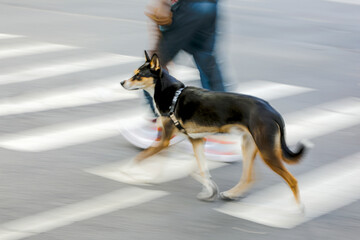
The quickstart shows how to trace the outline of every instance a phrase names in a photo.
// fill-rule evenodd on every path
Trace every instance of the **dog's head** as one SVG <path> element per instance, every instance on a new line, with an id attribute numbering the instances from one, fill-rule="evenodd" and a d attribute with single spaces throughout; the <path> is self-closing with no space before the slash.
<path id="1" fill-rule="evenodd" d="M 142 89 L 147 90 L 154 89 L 156 81 L 161 77 L 162 70 L 161 69 L 160 62 L 158 57 L 155 53 L 150 59 L 146 51 L 145 52 L 145 56 L 146 60 L 144 64 L 134 71 L 134 76 L 127 80 L 122 81 L 121 84 L 125 89 L 130 90 L 135 90 Z"/>

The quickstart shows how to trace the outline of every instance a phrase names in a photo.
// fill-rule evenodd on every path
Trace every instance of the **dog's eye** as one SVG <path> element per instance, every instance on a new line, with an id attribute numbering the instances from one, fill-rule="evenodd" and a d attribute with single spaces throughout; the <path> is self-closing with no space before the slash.
<path id="1" fill-rule="evenodd" d="M 141 80 L 142 78 L 143 76 L 144 78 L 144 75 L 139 73 L 135 75 L 134 75 L 132 79 L 133 81 L 136 80 Z"/>

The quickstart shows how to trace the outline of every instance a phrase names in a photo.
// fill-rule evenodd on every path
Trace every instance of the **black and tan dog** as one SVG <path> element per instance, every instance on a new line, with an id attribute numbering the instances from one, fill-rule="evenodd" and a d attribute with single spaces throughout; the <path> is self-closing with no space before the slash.
<path id="1" fill-rule="evenodd" d="M 258 153 L 267 165 L 284 179 L 290 187 L 298 204 L 300 203 L 297 181 L 285 167 L 283 162 L 291 164 L 298 162 L 305 152 L 305 146 L 301 143 L 297 152 L 293 152 L 287 147 L 284 137 L 284 122 L 280 114 L 264 100 L 251 96 L 234 93 L 215 92 L 193 87 L 185 87 L 184 84 L 174 78 L 161 68 L 159 58 L 154 54 L 151 59 L 145 51 L 146 62 L 136 70 L 133 77 L 120 83 L 124 88 L 130 90 L 144 89 L 152 95 L 164 129 L 161 141 L 146 149 L 134 159 L 138 162 L 157 153 L 167 147 L 173 135 L 179 133 L 186 134 L 192 144 L 199 169 L 200 180 L 204 187 L 203 191 L 198 194 L 199 199 L 207 201 L 214 200 L 218 194 L 217 185 L 211 180 L 204 154 L 204 136 L 219 133 L 240 133 L 243 137 L 242 145 L 243 159 L 243 172 L 240 182 L 230 190 L 220 193 L 220 198 L 228 200 L 235 199 L 248 190 L 253 180 L 252 176 L 254 159 Z"/>

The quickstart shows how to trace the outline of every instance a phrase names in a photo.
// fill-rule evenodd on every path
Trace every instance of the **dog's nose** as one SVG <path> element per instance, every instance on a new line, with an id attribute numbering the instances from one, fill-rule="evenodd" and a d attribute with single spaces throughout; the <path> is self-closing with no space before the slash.
<path id="1" fill-rule="evenodd" d="M 125 83 L 125 80 L 119 83 L 122 85 L 123 87 Z"/>

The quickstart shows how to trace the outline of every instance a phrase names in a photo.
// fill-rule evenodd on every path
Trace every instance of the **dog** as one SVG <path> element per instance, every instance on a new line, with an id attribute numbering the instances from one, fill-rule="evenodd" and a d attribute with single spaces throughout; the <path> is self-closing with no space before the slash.
<path id="1" fill-rule="evenodd" d="M 169 146 L 170 140 L 173 135 L 181 133 L 186 135 L 192 144 L 199 170 L 198 178 L 203 185 L 203 190 L 197 195 L 198 199 L 205 201 L 212 201 L 219 196 L 224 200 L 235 200 L 244 194 L 250 187 L 253 180 L 253 165 L 257 153 L 269 167 L 286 181 L 292 191 L 297 203 L 301 206 L 297 180 L 285 167 L 283 162 L 290 164 L 298 163 L 303 156 L 307 148 L 303 143 L 299 143 L 296 151 L 291 151 L 285 141 L 285 125 L 282 117 L 268 102 L 256 97 L 242 94 L 226 92 L 216 92 L 185 85 L 170 75 L 160 64 L 159 57 L 155 54 L 150 58 L 145 50 L 145 63 L 138 68 L 130 79 L 122 81 L 121 85 L 128 90 L 135 90 L 142 89 L 148 92 L 153 98 L 157 112 L 161 118 L 163 129 L 161 140 L 139 153 L 134 159 L 137 163 L 155 154 Z M 219 193 L 217 185 L 211 178 L 206 162 L 204 152 L 204 137 L 210 135 L 220 133 L 238 133 L 242 135 L 243 172 L 239 183 L 229 190 Z"/>

